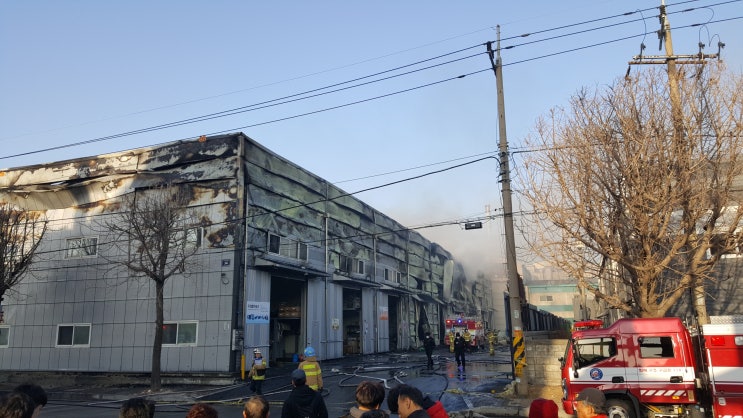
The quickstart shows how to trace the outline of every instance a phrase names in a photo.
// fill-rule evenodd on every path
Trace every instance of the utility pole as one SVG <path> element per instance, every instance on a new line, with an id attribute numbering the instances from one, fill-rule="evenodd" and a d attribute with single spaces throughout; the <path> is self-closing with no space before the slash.
<path id="1" fill-rule="evenodd" d="M 517 271 L 510 182 L 510 174 L 503 87 L 502 64 L 500 53 L 500 26 L 496 26 L 497 38 L 496 56 L 492 48 L 492 42 L 487 42 L 487 50 L 496 79 L 497 87 L 497 97 L 499 132 L 499 148 L 500 178 L 503 204 L 506 251 L 507 271 L 509 287 L 510 315 L 512 330 L 512 356 L 516 393 L 520 395 L 526 395 L 528 391 L 528 377 L 524 370 L 526 365 L 525 344 L 521 314 L 522 305 L 520 279 Z"/>
<path id="2" fill-rule="evenodd" d="M 674 54 L 671 33 L 671 29 L 666 10 L 665 0 L 661 0 L 661 5 L 659 9 L 660 30 L 658 31 L 659 45 L 659 51 L 665 42 L 665 55 L 653 56 L 644 56 L 642 52 L 646 46 L 641 43 L 641 54 L 633 57 L 633 61 L 629 61 L 629 66 L 642 64 L 661 65 L 665 64 L 667 68 L 672 117 L 672 121 L 674 128 L 674 142 L 685 148 L 689 147 L 683 119 L 683 109 L 679 87 L 679 72 L 676 65 L 691 64 L 704 65 L 708 59 L 720 59 L 721 50 L 726 44 L 718 42 L 718 52 L 714 54 L 703 54 L 704 43 L 698 43 L 699 50 L 697 54 L 678 55 Z M 690 290 L 691 296 L 690 302 L 693 307 L 698 323 L 703 324 L 710 323 L 706 308 L 704 288 L 702 284 L 693 286 Z M 676 169 L 681 173 L 686 173 L 691 162 L 686 160 Z"/>

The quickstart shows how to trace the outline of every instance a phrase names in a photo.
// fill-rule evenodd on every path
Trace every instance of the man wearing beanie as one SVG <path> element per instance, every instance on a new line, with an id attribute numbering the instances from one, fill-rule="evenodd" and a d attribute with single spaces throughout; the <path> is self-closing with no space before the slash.
<path id="1" fill-rule="evenodd" d="M 293 388 L 282 408 L 281 418 L 328 418 L 328 412 L 323 399 L 320 393 L 315 391 L 306 385 L 306 373 L 301 369 L 294 369 L 291 374 L 291 383 Z"/>

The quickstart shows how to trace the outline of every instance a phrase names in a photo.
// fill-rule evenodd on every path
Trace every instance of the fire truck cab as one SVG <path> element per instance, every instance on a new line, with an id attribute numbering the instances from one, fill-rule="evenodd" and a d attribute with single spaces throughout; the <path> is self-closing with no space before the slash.
<path id="1" fill-rule="evenodd" d="M 679 417 L 683 416 L 706 417 L 714 410 L 714 417 L 743 418 L 743 322 L 739 324 L 703 326 L 703 338 L 693 337 L 679 318 L 619 319 L 608 328 L 600 328 L 600 321 L 577 323 L 561 360 L 564 411 L 574 413 L 576 395 L 585 387 L 596 387 L 606 394 L 609 418 Z"/>

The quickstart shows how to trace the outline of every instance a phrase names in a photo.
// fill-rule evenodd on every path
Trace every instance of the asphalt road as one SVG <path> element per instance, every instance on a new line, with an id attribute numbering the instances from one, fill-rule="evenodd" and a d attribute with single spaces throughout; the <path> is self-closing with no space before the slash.
<path id="1" fill-rule="evenodd" d="M 433 370 L 426 370 L 424 353 L 393 354 L 347 357 L 343 359 L 322 362 L 323 374 L 325 385 L 324 397 L 330 417 L 338 417 L 346 413 L 350 407 L 355 405 L 354 394 L 356 385 L 364 380 L 381 380 L 388 389 L 400 383 L 412 384 L 432 398 L 441 400 L 447 411 L 459 411 L 481 406 L 497 404 L 500 400 L 492 395 L 499 392 L 509 383 L 510 361 L 507 350 L 499 350 L 494 357 L 482 352 L 469 355 L 466 372 L 459 371 L 453 361 L 453 357 L 447 350 L 440 348 L 435 352 L 435 365 Z M 246 386 L 238 385 L 222 388 L 208 388 L 157 399 L 156 418 L 184 417 L 193 402 L 208 402 L 218 410 L 220 417 L 242 417 L 242 403 L 250 394 Z M 59 399 L 52 396 L 40 417 L 80 417 L 117 418 L 122 399 L 139 396 L 134 389 L 123 389 L 112 397 L 117 400 L 83 401 L 72 401 Z M 271 406 L 271 416 L 277 418 L 281 416 L 281 406 L 291 390 L 289 373 L 297 365 L 288 365 L 270 369 L 263 390 Z M 388 408 L 385 401 L 383 408 Z"/>

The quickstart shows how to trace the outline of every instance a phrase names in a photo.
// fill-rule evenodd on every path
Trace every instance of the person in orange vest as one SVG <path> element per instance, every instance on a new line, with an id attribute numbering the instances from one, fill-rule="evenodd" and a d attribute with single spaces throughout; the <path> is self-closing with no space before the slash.
<path id="1" fill-rule="evenodd" d="M 322 391 L 323 386 L 322 375 L 322 371 L 319 363 L 317 360 L 315 350 L 310 345 L 304 349 L 304 360 L 299 364 L 298 369 L 304 370 L 306 377 L 306 385 L 312 389 L 319 392 Z"/>

